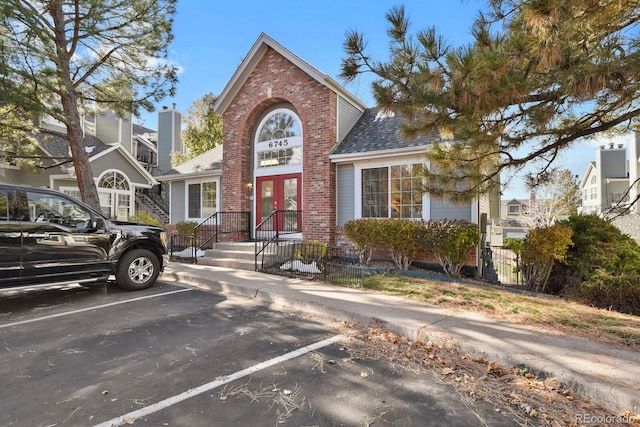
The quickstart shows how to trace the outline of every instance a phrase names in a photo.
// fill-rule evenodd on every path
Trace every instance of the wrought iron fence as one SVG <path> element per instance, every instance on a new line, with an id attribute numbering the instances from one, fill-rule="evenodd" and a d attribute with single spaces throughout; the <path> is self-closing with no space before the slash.
<path id="1" fill-rule="evenodd" d="M 303 277 L 309 279 L 320 280 L 334 284 L 364 286 L 364 267 L 359 262 L 359 251 L 352 248 L 342 247 L 333 247 L 320 242 L 306 241 L 281 240 L 276 242 L 272 242 L 264 247 L 257 256 L 256 267 L 258 271 L 292 277 Z"/>
<path id="2" fill-rule="evenodd" d="M 216 212 L 195 227 L 193 234 L 183 235 L 176 232 L 171 235 L 169 253 L 171 259 L 186 260 L 196 264 L 198 256 L 202 256 L 204 250 L 212 248 L 213 243 L 217 242 L 220 235 L 225 234 L 233 234 L 230 239 L 233 240 L 248 240 L 250 236 L 250 227 L 251 217 L 250 212 Z"/>
<path id="3" fill-rule="evenodd" d="M 197 259 L 197 250 L 194 244 L 194 235 L 183 235 L 176 232 L 171 234 L 169 249 L 170 260 L 183 260 L 195 263 Z"/>
<path id="4" fill-rule="evenodd" d="M 517 254 L 513 250 L 502 247 L 491 247 L 492 258 L 493 266 L 498 277 L 499 282 L 505 285 L 524 285 L 524 279 L 520 267 L 520 260 Z"/>

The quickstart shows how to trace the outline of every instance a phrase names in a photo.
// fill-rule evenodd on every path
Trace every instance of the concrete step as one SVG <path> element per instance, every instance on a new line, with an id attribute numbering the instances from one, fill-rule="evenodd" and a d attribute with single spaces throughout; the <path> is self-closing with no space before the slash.
<path id="1" fill-rule="evenodd" d="M 198 264 L 217 266 L 251 271 L 255 270 L 255 242 L 219 242 L 214 244 L 212 249 L 205 250 L 205 256 L 198 258 Z"/>
<path id="2" fill-rule="evenodd" d="M 255 269 L 255 262 L 252 258 L 252 260 L 229 258 L 217 258 L 206 256 L 200 257 L 197 259 L 198 264 L 214 266 L 222 267 L 241 270 L 254 271 Z"/>
<path id="3" fill-rule="evenodd" d="M 213 249 L 225 250 L 240 251 L 245 251 L 254 253 L 256 244 L 255 242 L 248 242 L 242 241 L 240 242 L 218 242 L 213 244 Z"/>
<path id="4" fill-rule="evenodd" d="M 212 248 L 214 249 L 209 249 L 205 250 L 205 257 L 214 258 L 230 258 L 242 260 L 247 260 L 254 261 L 255 257 L 254 249 L 252 247 L 251 251 L 241 250 L 237 250 L 221 249 L 217 247 Z"/>

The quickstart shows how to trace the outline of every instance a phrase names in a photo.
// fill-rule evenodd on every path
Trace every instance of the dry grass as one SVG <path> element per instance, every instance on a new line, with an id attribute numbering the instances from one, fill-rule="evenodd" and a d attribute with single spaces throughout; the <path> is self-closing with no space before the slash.
<path id="1" fill-rule="evenodd" d="M 455 310 L 477 312 L 496 319 L 548 329 L 587 338 L 610 345 L 615 345 L 640 351 L 640 317 L 587 306 L 556 297 L 542 296 L 530 296 L 512 292 L 502 288 L 485 285 L 480 282 L 476 284 L 460 283 L 419 278 L 387 273 L 367 276 L 365 280 L 365 288 L 389 295 L 399 295 L 414 300 Z"/>
<path id="2" fill-rule="evenodd" d="M 441 383 L 448 384 L 460 393 L 466 406 L 473 410 L 477 401 L 481 400 L 492 404 L 495 410 L 512 419 L 516 426 L 584 427 L 582 423 L 578 422 L 581 413 L 604 419 L 624 419 L 622 423 L 609 423 L 605 425 L 620 425 L 640 427 L 640 418 L 632 412 L 615 413 L 583 396 L 578 395 L 554 378 L 540 378 L 525 369 L 501 366 L 492 361 L 466 355 L 452 342 L 444 340 L 440 342 L 416 342 L 376 326 L 365 326 L 344 322 L 340 331 L 348 338 L 345 343 L 350 355 L 355 359 L 373 359 L 387 361 L 397 368 L 422 373 L 428 373 Z M 489 425 L 479 418 L 479 425 Z"/>

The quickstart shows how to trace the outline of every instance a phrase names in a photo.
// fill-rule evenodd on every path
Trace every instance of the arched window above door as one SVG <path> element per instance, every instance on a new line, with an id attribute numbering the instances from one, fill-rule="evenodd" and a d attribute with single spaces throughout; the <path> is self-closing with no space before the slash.
<path id="1" fill-rule="evenodd" d="M 126 220 L 128 216 L 133 210 L 133 206 L 134 194 L 128 178 L 122 173 L 115 170 L 111 170 L 103 173 L 98 181 L 98 192 L 102 213 L 108 217 L 116 218 Z"/>
<path id="2" fill-rule="evenodd" d="M 299 119 L 294 113 L 286 109 L 277 109 L 272 112 L 263 119 L 257 133 L 256 138 L 256 142 L 265 142 L 275 140 L 280 140 L 291 137 L 297 137 L 302 136 L 302 132 Z"/>
<path id="3" fill-rule="evenodd" d="M 116 171 L 105 172 L 98 182 L 98 187 L 102 188 L 106 188 L 118 190 L 129 190 L 130 188 L 128 179 L 120 173 Z"/>
<path id="4" fill-rule="evenodd" d="M 303 139 L 301 122 L 296 113 L 287 108 L 278 108 L 268 113 L 261 121 L 258 127 L 254 138 L 255 160 L 255 167 L 256 171 L 262 170 L 269 174 L 298 172 L 302 162 L 302 145 Z M 278 167 L 281 171 L 275 171 Z M 259 174 L 264 172 L 255 172 Z M 293 166 L 296 170 L 291 169 Z"/>

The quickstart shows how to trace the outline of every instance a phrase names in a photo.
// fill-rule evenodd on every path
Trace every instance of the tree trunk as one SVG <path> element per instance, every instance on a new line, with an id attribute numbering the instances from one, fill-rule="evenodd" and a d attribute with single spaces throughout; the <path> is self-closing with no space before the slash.
<path id="1" fill-rule="evenodd" d="M 97 189 L 93 176 L 93 173 L 89 161 L 89 156 L 85 150 L 84 137 L 80 123 L 77 117 L 72 121 L 76 121 L 76 126 L 67 126 L 68 141 L 73 161 L 78 186 L 83 201 L 97 210 L 101 210 Z M 78 115 L 77 108 L 76 115 Z"/>
<path id="2" fill-rule="evenodd" d="M 63 112 L 63 121 L 66 126 L 68 142 L 73 160 L 78 187 L 83 201 L 100 212 L 100 203 L 90 164 L 88 155 L 85 149 L 84 136 L 81 124 L 76 95 L 76 89 L 72 81 L 69 61 L 71 56 L 67 49 L 68 40 L 66 35 L 62 1 L 56 0 L 49 4 L 48 9 L 53 19 L 54 25 L 54 39 L 58 53 L 57 62 L 58 77 L 62 86 L 59 91 Z"/>

